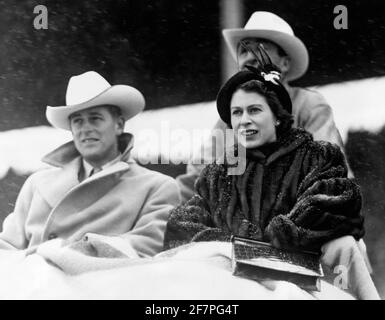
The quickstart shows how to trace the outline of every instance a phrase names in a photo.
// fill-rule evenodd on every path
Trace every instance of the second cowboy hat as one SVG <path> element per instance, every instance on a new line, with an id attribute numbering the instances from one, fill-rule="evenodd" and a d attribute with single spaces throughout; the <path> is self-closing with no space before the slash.
<path id="1" fill-rule="evenodd" d="M 145 100 L 142 94 L 136 88 L 126 85 L 115 85 L 111 86 L 101 75 L 94 71 L 90 71 L 79 75 L 71 77 L 68 84 L 66 95 L 66 106 L 56 106 L 58 107 L 47 106 L 46 113 L 47 119 L 52 126 L 66 130 L 70 130 L 69 116 L 74 113 L 88 108 L 100 105 L 113 105 L 120 108 L 124 119 L 127 120 L 133 117 L 144 109 L 145 104 Z"/>
<path id="2" fill-rule="evenodd" d="M 237 59 L 237 47 L 240 40 L 247 38 L 259 38 L 268 40 L 280 46 L 287 54 L 290 58 L 291 62 L 290 68 L 286 76 L 287 80 L 293 80 L 301 77 L 306 71 L 308 67 L 309 59 L 308 52 L 305 45 L 299 38 L 295 36 L 293 30 L 287 22 L 278 16 L 270 12 L 262 11 L 255 11 L 246 24 L 244 28 L 228 29 L 224 29 L 222 32 L 227 45 L 234 59 Z"/>

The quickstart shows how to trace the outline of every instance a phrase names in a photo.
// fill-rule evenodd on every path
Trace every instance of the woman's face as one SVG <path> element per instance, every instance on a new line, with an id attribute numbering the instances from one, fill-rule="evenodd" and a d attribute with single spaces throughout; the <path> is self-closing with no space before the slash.
<path id="1" fill-rule="evenodd" d="M 256 148 L 272 142 L 276 142 L 276 119 L 267 102 L 265 97 L 255 92 L 246 92 L 240 89 L 233 93 L 230 105 L 231 119 L 231 125 L 235 132 L 238 142 L 247 148 Z"/>

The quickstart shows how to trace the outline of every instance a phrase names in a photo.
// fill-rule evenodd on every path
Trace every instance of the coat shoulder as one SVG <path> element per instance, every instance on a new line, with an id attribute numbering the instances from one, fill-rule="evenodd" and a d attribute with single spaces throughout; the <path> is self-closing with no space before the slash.
<path id="1" fill-rule="evenodd" d="M 345 158 L 341 149 L 338 145 L 327 141 L 315 141 L 311 140 L 306 143 L 303 147 L 309 152 L 311 157 L 317 158 L 324 162 L 332 162 L 335 164 L 341 164 L 345 163 Z"/>
<path id="2" fill-rule="evenodd" d="M 298 114 L 304 123 L 300 122 L 299 123 L 300 126 L 307 123 L 306 119 L 314 117 L 320 118 L 325 117 L 330 117 L 332 113 L 332 109 L 324 96 L 320 93 L 312 89 L 302 88 L 295 88 L 293 99 L 293 112 Z"/>
<path id="3" fill-rule="evenodd" d="M 142 166 L 135 162 L 130 163 L 130 169 L 120 178 L 123 179 L 122 184 L 138 193 L 147 194 L 147 200 L 150 199 L 167 203 L 176 206 L 181 202 L 181 197 L 178 185 L 175 179 L 170 176 L 154 170 L 152 170 Z"/>
<path id="4" fill-rule="evenodd" d="M 158 171 L 147 168 L 135 162 L 135 163 L 130 164 L 131 168 L 125 175 L 128 177 L 135 176 L 140 176 L 147 180 L 147 181 L 151 181 L 158 186 L 164 184 L 175 185 L 176 189 L 177 188 L 177 184 L 175 179 L 170 176 L 167 175 Z"/>
<path id="5" fill-rule="evenodd" d="M 323 154 L 328 153 L 338 153 L 342 154 L 341 148 L 336 144 L 332 143 L 328 141 L 317 140 L 317 141 L 312 140 L 307 142 L 307 147 L 310 148 L 316 152 Z"/>
<path id="6" fill-rule="evenodd" d="M 59 174 L 63 169 L 59 167 L 47 167 L 49 168 L 42 169 L 35 172 L 30 175 L 27 180 L 34 184 L 39 183 L 44 183 L 48 181 L 50 181 L 56 177 L 57 177 L 58 172 Z"/>
<path id="7" fill-rule="evenodd" d="M 313 105 L 316 104 L 328 104 L 326 98 L 318 91 L 313 89 L 307 88 L 298 88 L 298 95 L 304 99 L 305 100 L 309 102 L 311 102 L 307 104 Z"/>

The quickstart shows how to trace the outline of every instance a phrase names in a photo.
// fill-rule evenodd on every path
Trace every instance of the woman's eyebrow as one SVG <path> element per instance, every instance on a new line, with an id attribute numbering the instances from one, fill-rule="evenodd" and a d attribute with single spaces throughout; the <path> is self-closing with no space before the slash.
<path id="1" fill-rule="evenodd" d="M 252 104 L 250 105 L 246 106 L 248 107 L 263 107 L 263 105 L 261 104 Z"/>
<path id="2" fill-rule="evenodd" d="M 263 107 L 263 105 L 261 104 L 253 104 L 246 106 L 247 108 L 252 107 L 255 107 L 253 106 L 258 107 Z M 243 108 L 240 106 L 232 106 L 229 108 L 233 109 L 238 108 Z"/>

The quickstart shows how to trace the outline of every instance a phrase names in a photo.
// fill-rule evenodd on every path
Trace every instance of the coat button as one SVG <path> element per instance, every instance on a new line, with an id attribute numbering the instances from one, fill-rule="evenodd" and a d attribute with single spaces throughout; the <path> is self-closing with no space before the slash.
<path id="1" fill-rule="evenodd" d="M 51 240 L 57 238 L 57 235 L 53 233 L 50 233 L 48 236 L 48 240 Z"/>

